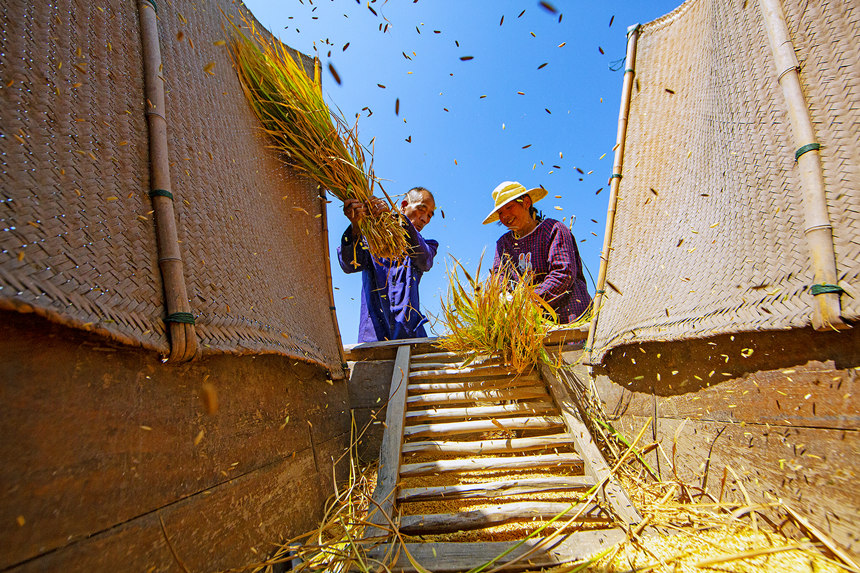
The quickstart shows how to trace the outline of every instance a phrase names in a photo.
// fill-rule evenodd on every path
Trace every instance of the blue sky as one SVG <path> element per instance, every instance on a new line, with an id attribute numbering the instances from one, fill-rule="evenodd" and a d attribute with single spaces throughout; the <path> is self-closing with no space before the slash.
<path id="1" fill-rule="evenodd" d="M 625 56 L 627 26 L 648 22 L 678 7 L 680 0 L 600 2 L 549 1 L 555 13 L 534 1 L 396 0 L 376 2 L 340 0 L 244 0 L 255 17 L 286 44 L 322 60 L 324 93 L 330 106 L 352 122 L 358 113 L 359 134 L 364 142 L 374 141 L 374 169 L 389 194 L 401 194 L 417 184 L 431 189 L 437 200 L 436 216 L 422 234 L 441 242 L 435 265 L 421 280 L 421 304 L 432 323 L 447 289 L 446 267 L 454 255 L 472 270 L 486 249 L 484 268 L 491 263 L 495 241 L 506 230 L 494 224 L 480 225 L 492 206 L 490 192 L 499 182 L 515 179 L 528 187 L 545 186 L 550 195 L 536 205 L 547 216 L 571 223 L 585 265 L 596 281 L 603 234 L 623 72 L 609 70 Z M 328 207 L 335 301 L 344 344 L 356 342 L 361 283 L 360 274 L 345 275 L 337 265 L 335 251 L 347 222 L 337 200 Z M 329 71 L 329 63 L 337 71 L 339 86 Z"/>

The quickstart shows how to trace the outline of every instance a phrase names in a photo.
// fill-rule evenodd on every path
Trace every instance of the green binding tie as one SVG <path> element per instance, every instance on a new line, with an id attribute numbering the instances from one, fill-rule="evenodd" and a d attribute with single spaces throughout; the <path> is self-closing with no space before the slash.
<path id="1" fill-rule="evenodd" d="M 840 294 L 845 292 L 843 288 L 837 285 L 824 283 L 819 284 L 813 284 L 810 289 L 811 294 L 814 296 L 821 294 L 831 293 L 835 293 Z"/>
<path id="2" fill-rule="evenodd" d="M 177 312 L 169 315 L 165 318 L 165 322 L 171 322 L 189 324 L 195 324 L 195 319 L 192 313 L 188 312 Z"/>
<path id="3" fill-rule="evenodd" d="M 150 199 L 157 196 L 166 197 L 174 201 L 174 195 L 169 191 L 162 189 L 154 189 L 149 192 Z"/>
<path id="4" fill-rule="evenodd" d="M 156 13 L 157 13 L 157 5 L 155 1 L 156 0 L 142 0 L 150 4 Z"/>
<path id="5" fill-rule="evenodd" d="M 612 178 L 616 178 L 621 179 L 622 177 L 622 175 L 618 173 L 617 173 L 610 175 L 610 181 Z"/>
<path id="6" fill-rule="evenodd" d="M 820 150 L 820 143 L 810 143 L 801 147 L 796 151 L 795 155 L 796 161 L 804 154 L 810 151 L 816 150 Z"/>

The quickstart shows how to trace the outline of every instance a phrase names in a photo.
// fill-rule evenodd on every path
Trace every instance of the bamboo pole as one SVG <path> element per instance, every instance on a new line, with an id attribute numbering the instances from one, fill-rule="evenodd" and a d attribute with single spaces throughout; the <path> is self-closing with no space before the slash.
<path id="1" fill-rule="evenodd" d="M 330 258 L 330 251 L 328 234 L 327 215 L 327 202 L 325 196 L 325 190 L 318 185 L 319 191 L 320 207 L 322 227 L 322 237 L 324 257 L 325 258 L 324 265 L 328 290 L 331 316 L 336 337 L 341 364 L 341 368 L 339 372 L 332 372 L 332 378 L 338 380 L 345 379 L 348 367 L 346 360 L 336 312 L 336 308 L 334 300 Z M 314 60 L 314 83 L 320 95 L 322 95 L 320 60 L 315 55 Z"/>
<path id="2" fill-rule="evenodd" d="M 198 347 L 192 314 L 186 288 L 171 191 L 163 77 L 155 0 L 140 0 L 138 4 L 142 39 L 147 121 L 149 134 L 150 176 L 150 195 L 153 207 L 159 267 L 162 276 L 170 344 L 169 362 L 181 362 L 190 360 L 196 355 Z"/>
<path id="3" fill-rule="evenodd" d="M 593 305 L 593 310 L 585 350 L 588 354 L 590 363 L 593 347 L 598 317 L 603 301 L 605 290 L 607 268 L 611 247 L 618 197 L 618 192 L 622 175 L 627 126 L 632 90 L 635 74 L 635 62 L 637 42 L 641 25 L 637 24 L 628 28 L 627 41 L 626 63 L 618 123 L 613 169 L 610 179 L 610 191 L 603 247 L 601 253 L 601 262 Z"/>
<path id="4" fill-rule="evenodd" d="M 781 87 L 787 104 L 792 128 L 793 139 L 797 147 L 796 158 L 801 180 L 805 220 L 805 233 L 810 251 L 814 275 L 814 304 L 812 320 L 813 327 L 817 330 L 845 329 L 850 327 L 841 320 L 840 289 L 837 284 L 838 280 L 831 225 L 827 209 L 822 168 L 819 149 L 798 74 L 799 66 L 789 34 L 780 0 L 758 0 L 772 50 L 777 74 L 777 80 Z"/>

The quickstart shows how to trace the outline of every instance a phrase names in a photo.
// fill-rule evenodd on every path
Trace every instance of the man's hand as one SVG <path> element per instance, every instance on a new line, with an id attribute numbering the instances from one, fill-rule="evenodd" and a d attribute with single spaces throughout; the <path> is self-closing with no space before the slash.
<path id="1" fill-rule="evenodd" d="M 347 199 L 344 203 L 343 210 L 344 214 L 350 221 L 355 236 L 359 235 L 358 229 L 361 221 L 370 213 L 377 215 L 388 210 L 388 206 L 385 201 L 378 197 L 372 196 L 369 201 L 369 205 L 357 199 Z"/>

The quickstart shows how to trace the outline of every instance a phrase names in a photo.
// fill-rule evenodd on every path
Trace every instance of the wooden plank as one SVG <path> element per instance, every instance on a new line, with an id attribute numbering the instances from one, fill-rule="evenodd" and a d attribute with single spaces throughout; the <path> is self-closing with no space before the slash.
<path id="1" fill-rule="evenodd" d="M 466 361 L 469 356 L 468 354 L 451 352 L 433 352 L 421 354 L 417 354 L 413 351 L 412 362 L 413 366 L 435 361 L 451 364 L 461 364 Z M 479 364 L 494 363 L 501 360 L 497 356 L 477 355 L 471 364 Z"/>
<path id="2" fill-rule="evenodd" d="M 480 483 L 408 488 L 400 490 L 397 497 L 398 502 L 412 502 L 445 499 L 489 498 L 555 491 L 580 490 L 586 490 L 594 485 L 593 480 L 584 476 L 571 476 L 569 477 L 559 477 L 537 478 Z"/>
<path id="3" fill-rule="evenodd" d="M 542 388 L 526 387 L 506 390 L 473 391 L 467 392 L 439 393 L 411 396 L 407 397 L 407 403 L 412 407 L 419 407 L 423 405 L 452 404 L 475 402 L 496 402 L 500 400 L 520 400 L 542 398 L 548 397 L 547 391 Z"/>
<path id="4" fill-rule="evenodd" d="M 519 377 L 514 379 L 501 378 L 497 379 L 490 379 L 468 380 L 456 382 L 435 382 L 415 383 L 407 385 L 407 390 L 409 394 L 429 393 L 438 392 L 451 392 L 486 389 L 499 389 L 529 386 L 538 386 L 543 387 L 543 382 L 538 376 L 533 375 Z"/>
<path id="5" fill-rule="evenodd" d="M 395 490 L 400 470 L 401 450 L 403 439 L 404 418 L 406 407 L 405 399 L 410 357 L 410 346 L 404 345 L 398 348 L 395 363 L 386 415 L 386 427 L 380 452 L 376 488 L 373 492 L 370 521 L 376 525 L 388 525 L 385 515 L 392 516 Z M 376 527 L 366 527 L 365 538 L 386 535 L 386 531 Z"/>
<path id="6" fill-rule="evenodd" d="M 459 379 L 482 376 L 508 376 L 513 377 L 518 374 L 507 365 L 490 365 L 488 366 L 481 366 L 461 368 L 453 368 L 433 369 L 414 371 L 410 373 L 410 379 L 415 380 L 430 380 L 453 379 Z M 525 375 L 530 373 L 522 373 Z"/>
<path id="7" fill-rule="evenodd" d="M 437 344 L 439 339 L 436 337 L 428 337 L 426 338 L 417 338 L 388 341 L 367 342 L 349 345 L 344 345 L 345 356 L 348 361 L 377 360 L 394 360 L 399 347 L 405 345 L 410 345 L 413 353 L 426 353 L 438 350 Z"/>
<path id="8" fill-rule="evenodd" d="M 444 351 L 441 352 L 413 353 L 412 360 L 413 363 L 436 360 L 442 360 L 462 362 L 465 359 L 463 353 L 459 353 Z"/>
<path id="9" fill-rule="evenodd" d="M 564 421 L 559 417 L 528 416 L 522 417 L 464 421 L 423 424 L 408 426 L 404 429 L 404 438 L 410 438 L 437 436 L 442 436 L 504 430 L 549 429 L 564 427 Z"/>
<path id="10" fill-rule="evenodd" d="M 321 368 L 281 356 L 208 355 L 182 366 L 163 364 L 156 352 L 107 343 L 84 331 L 52 324 L 37 315 L 0 311 L 0 462 L 0 506 L 15 514 L 0 522 L 0 570 L 67 546 L 164 508 L 244 474 L 260 469 L 337 437 L 343 449 L 349 445 L 349 405 L 346 381 L 327 384 Z M 281 524 L 300 521 L 293 507 L 283 507 L 276 521 Z M 210 416 L 200 398 L 217 396 L 221 407 Z M 211 540 L 216 538 L 217 526 L 228 537 L 229 522 L 213 525 Z M 15 519 L 20 515 L 27 521 L 22 527 Z"/>
<path id="11" fill-rule="evenodd" d="M 620 529 L 613 528 L 604 530 L 580 531 L 551 540 L 544 544 L 542 539 L 530 539 L 497 561 L 493 567 L 499 566 L 501 571 L 510 572 L 548 568 L 585 559 L 625 539 L 626 534 Z M 471 569 L 491 561 L 520 542 L 491 542 L 477 543 L 435 542 L 431 543 L 407 543 L 404 548 L 418 563 L 435 573 L 457 573 Z M 413 566 L 405 555 L 405 551 L 401 551 L 396 562 L 389 568 L 400 573 L 417 573 L 417 569 Z M 390 548 L 382 546 L 372 551 L 371 556 L 380 559 Z"/>
<path id="12" fill-rule="evenodd" d="M 425 453 L 429 452 L 471 454 L 475 455 L 504 452 L 511 453 L 568 446 L 574 443 L 572 437 L 566 434 L 556 434 L 538 437 L 501 439 L 472 441 L 440 441 L 432 440 L 406 443 L 403 447 L 403 454 Z"/>
<path id="13" fill-rule="evenodd" d="M 434 362 L 430 361 L 424 362 L 412 362 L 411 369 L 413 371 L 447 369 L 455 368 L 453 369 L 465 368 L 461 365 L 466 361 L 463 355 L 458 355 L 457 359 L 449 361 Z M 489 366 L 501 366 L 500 361 L 494 358 L 485 358 L 487 359 L 476 360 L 470 363 L 466 368 Z"/>
<path id="14" fill-rule="evenodd" d="M 551 329 L 544 339 L 544 345 L 557 345 L 569 342 L 575 342 L 587 340 L 588 329 L 587 325 L 582 327 L 559 327 Z"/>
<path id="15" fill-rule="evenodd" d="M 182 572 L 171 549 L 180 557 L 185 571 L 202 572 L 239 570 L 259 561 L 272 551 L 271 539 L 291 538 L 316 527 L 323 518 L 326 498 L 333 492 L 330 482 L 331 467 L 317 467 L 313 452 L 309 448 L 268 466 L 234 476 L 220 484 L 189 496 L 156 511 L 152 511 L 93 535 L 65 540 L 66 544 L 3 571 L 34 573 L 49 571 L 85 572 L 140 571 Z M 343 448 L 342 442 L 325 449 L 332 453 Z"/>
<path id="16" fill-rule="evenodd" d="M 552 502 L 517 502 L 506 504 L 502 504 L 485 508 L 448 514 L 436 514 L 401 516 L 400 532 L 407 535 L 434 534 L 479 529 L 511 522 L 539 520 L 548 520 L 566 511 L 566 515 L 570 517 L 583 510 L 577 521 L 584 522 L 609 522 L 611 517 L 597 504 L 576 504 Z"/>
<path id="17" fill-rule="evenodd" d="M 583 459 L 577 454 L 564 453 L 560 454 L 548 454 L 528 456 L 493 457 L 470 459 L 439 460 L 409 464 L 403 464 L 400 469 L 400 477 L 408 477 L 447 473 L 458 473 L 474 471 L 528 469 L 533 469 L 553 467 L 572 467 L 576 469 L 583 468 Z"/>
<path id="18" fill-rule="evenodd" d="M 549 367 L 542 365 L 541 372 L 556 402 L 560 408 L 568 431 L 575 441 L 577 450 L 583 457 L 586 473 L 594 479 L 597 484 L 606 479 L 606 483 L 601 491 L 611 505 L 613 510 L 625 523 L 632 524 L 640 522 L 642 518 L 638 513 L 626 493 L 611 474 L 609 467 L 593 440 L 590 433 L 581 418 L 578 410 L 570 393 Z"/>
<path id="19" fill-rule="evenodd" d="M 406 422 L 411 423 L 432 420 L 459 419 L 503 416 L 526 413 L 538 415 L 558 411 L 553 402 L 545 402 L 526 402 L 506 404 L 494 406 L 483 406 L 452 408 L 442 408 L 407 411 L 406 416 Z"/>

